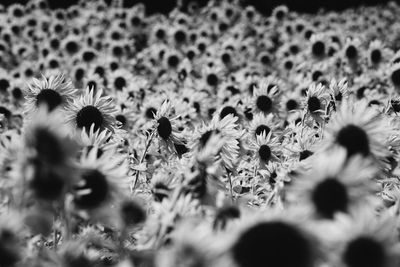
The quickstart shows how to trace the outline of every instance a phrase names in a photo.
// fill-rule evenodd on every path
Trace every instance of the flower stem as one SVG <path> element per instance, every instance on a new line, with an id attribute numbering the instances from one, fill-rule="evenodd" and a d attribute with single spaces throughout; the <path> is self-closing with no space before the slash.
<path id="1" fill-rule="evenodd" d="M 226 168 L 225 167 L 227 175 L 229 181 L 230 187 L 230 194 L 232 203 L 234 203 L 233 188 L 232 179 L 228 169 Z"/>
<path id="2" fill-rule="evenodd" d="M 155 129 L 155 127 L 147 138 L 146 143 L 146 144 L 145 148 L 139 162 L 139 164 L 143 163 L 144 160 L 146 156 L 148 150 L 151 144 L 151 143 L 156 131 Z M 133 191 L 136 188 L 137 182 L 139 178 L 139 174 L 140 172 L 141 171 L 137 170 L 135 180 L 132 189 Z"/>

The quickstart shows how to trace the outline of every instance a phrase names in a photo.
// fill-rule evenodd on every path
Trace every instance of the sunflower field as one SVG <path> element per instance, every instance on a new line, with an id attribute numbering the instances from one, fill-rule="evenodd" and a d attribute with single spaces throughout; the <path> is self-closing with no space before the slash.
<path id="1" fill-rule="evenodd" d="M 25 5 L 0 6 L 0 267 L 394 267 L 400 266 L 400 7 L 396 2 L 374 7 L 363 6 L 338 12 L 323 10 L 315 14 L 298 13 L 283 5 L 277 6 L 269 17 L 237 0 L 212 0 L 202 7 L 193 2 L 183 11 L 179 4 L 168 14 L 148 14 L 144 4 L 124 8 L 121 0 L 115 0 L 109 5 L 102 1 L 82 1 L 66 9 L 50 9 L 46 0 L 31 0 Z"/>

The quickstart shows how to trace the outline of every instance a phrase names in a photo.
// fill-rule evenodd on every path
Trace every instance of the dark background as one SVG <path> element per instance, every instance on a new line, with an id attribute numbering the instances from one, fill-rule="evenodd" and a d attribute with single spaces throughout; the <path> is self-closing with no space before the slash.
<path id="1" fill-rule="evenodd" d="M 243 2 L 253 5 L 264 14 L 269 15 L 271 11 L 276 5 L 285 4 L 292 10 L 311 13 L 315 12 L 322 8 L 329 10 L 335 10 L 339 11 L 349 7 L 352 7 L 362 5 L 375 5 L 386 2 L 388 1 L 368 0 L 243 0 Z M 167 13 L 174 7 L 176 0 L 124 0 L 127 6 L 131 6 L 139 2 L 145 2 L 146 4 L 148 13 L 152 13 L 156 12 Z M 51 8 L 64 8 L 78 2 L 77 0 L 47 0 Z M 20 3 L 24 4 L 28 0 L 0 0 L 1 3 L 6 6 L 12 3 Z M 206 4 L 208 0 L 195 0 L 202 5 Z M 185 0 L 182 2 L 186 3 L 191 0 Z M 104 0 L 103 1 L 109 2 L 112 0 Z"/>

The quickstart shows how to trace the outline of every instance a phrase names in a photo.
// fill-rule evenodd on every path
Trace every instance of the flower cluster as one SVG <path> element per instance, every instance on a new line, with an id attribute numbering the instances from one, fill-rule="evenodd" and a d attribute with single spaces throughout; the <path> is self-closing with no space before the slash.
<path id="1" fill-rule="evenodd" d="M 140 4 L 127 8 L 122 1 L 81 1 L 67 9 L 51 10 L 45 0 L 30 0 L 26 6 L 14 4 L 6 8 L 0 6 L 0 87 L 0 266 L 88 267 L 115 266 L 178 267 L 226 266 L 249 267 L 275 266 L 282 267 L 392 267 L 400 265 L 400 69 L 399 22 L 400 6 L 393 2 L 380 7 L 359 7 L 338 13 L 325 11 L 317 14 L 300 14 L 278 5 L 268 17 L 237 0 L 211 1 L 202 8 L 191 2 L 184 11 L 180 4 L 168 14 L 147 14 L 145 6 Z"/>

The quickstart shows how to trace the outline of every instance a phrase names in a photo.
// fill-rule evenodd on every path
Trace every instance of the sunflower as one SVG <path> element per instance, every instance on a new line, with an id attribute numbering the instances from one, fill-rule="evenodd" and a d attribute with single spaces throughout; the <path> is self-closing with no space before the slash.
<path id="1" fill-rule="evenodd" d="M 311 43 L 310 50 L 311 55 L 316 59 L 319 60 L 323 59 L 326 56 L 327 52 L 327 43 L 323 35 L 321 34 L 314 34 L 311 36 L 310 43 Z"/>
<path id="2" fill-rule="evenodd" d="M 272 17 L 278 22 L 280 22 L 285 19 L 289 12 L 289 10 L 287 6 L 283 5 L 279 5 L 274 8 L 272 12 Z"/>
<path id="3" fill-rule="evenodd" d="M 154 117 L 153 122 L 156 127 L 155 131 L 158 137 L 161 144 L 167 151 L 172 152 L 176 152 L 175 144 L 183 144 L 184 140 L 182 135 L 177 129 L 175 121 L 179 116 L 171 117 L 172 113 L 172 106 L 170 100 L 165 100 L 157 111 Z"/>
<path id="4" fill-rule="evenodd" d="M 317 85 L 313 83 L 309 87 L 306 94 L 307 94 L 302 103 L 304 115 L 304 120 L 311 117 L 317 122 L 320 123 L 324 122 L 326 115 L 327 110 L 326 109 L 329 102 L 329 95 L 326 91 L 326 88 L 320 83 Z"/>
<path id="5" fill-rule="evenodd" d="M 392 267 L 397 266 L 400 255 L 400 248 L 398 238 L 398 233 L 396 219 L 388 211 L 384 212 L 378 216 L 374 212 L 369 209 L 362 209 L 349 215 L 345 214 L 341 214 L 337 216 L 335 223 L 322 226 L 322 230 L 330 235 L 320 233 L 321 239 L 325 244 L 324 245 L 333 253 L 329 253 L 329 262 L 332 266 L 347 267 L 372 266 Z"/>
<path id="6" fill-rule="evenodd" d="M 264 130 L 261 134 L 257 135 L 254 141 L 251 141 L 250 145 L 250 149 L 255 153 L 260 165 L 260 167 L 264 166 L 270 162 L 275 162 L 280 161 L 279 157 L 281 145 L 276 137 L 272 139 L 272 133 L 271 131 L 267 134 Z"/>
<path id="7" fill-rule="evenodd" d="M 160 22 L 161 23 L 154 23 L 152 28 L 151 30 L 150 37 L 153 42 L 161 42 L 166 40 L 167 36 L 168 29 L 165 25 Z"/>
<path id="8" fill-rule="evenodd" d="M 33 78 L 33 81 L 28 87 L 25 91 L 26 102 L 25 103 L 25 113 L 29 115 L 34 113 L 40 105 L 47 105 L 48 110 L 51 111 L 58 107 L 67 107 L 74 98 L 77 91 L 72 87 L 72 82 L 68 79 L 63 74 L 59 74 L 54 76 L 47 78 L 43 75 L 41 80 Z"/>
<path id="9" fill-rule="evenodd" d="M 356 102 L 349 100 L 343 102 L 328 124 L 325 133 L 326 146 L 336 145 L 345 148 L 347 151 L 348 157 L 358 154 L 365 156 L 371 156 L 376 159 L 384 161 L 388 153 L 387 140 L 391 132 L 391 130 L 385 118 L 376 109 L 369 107 L 366 101 L 358 101 Z"/>
<path id="10" fill-rule="evenodd" d="M 389 49 L 385 47 L 383 43 L 379 40 L 375 40 L 371 42 L 370 43 L 368 49 L 367 57 L 369 65 L 376 68 L 380 66 L 382 62 L 383 63 L 387 63 L 389 59 L 393 56 L 393 52 Z"/>
<path id="11" fill-rule="evenodd" d="M 279 127 L 278 123 L 273 115 L 273 114 L 264 115 L 263 113 L 259 113 L 259 114 L 254 115 L 253 119 L 250 123 L 250 127 L 249 134 L 250 134 L 252 138 L 256 139 L 257 135 L 260 135 L 264 133 L 267 135 L 271 132 L 275 136 L 280 134 Z"/>
<path id="12" fill-rule="evenodd" d="M 120 68 L 111 73 L 110 82 L 111 88 L 116 91 L 128 91 L 128 92 L 132 91 L 133 77 L 133 76 L 130 71 L 124 68 Z"/>
<path id="13" fill-rule="evenodd" d="M 93 123 L 95 131 L 99 129 L 102 130 L 107 129 L 113 132 L 115 131 L 115 119 L 114 114 L 116 110 L 113 103 L 113 99 L 109 96 L 103 96 L 103 90 L 97 90 L 95 94 L 93 88 L 87 87 L 83 95 L 79 99 L 75 99 L 67 111 L 66 121 L 72 125 L 76 129 L 86 129 L 88 132 L 90 128 Z"/>
<path id="14" fill-rule="evenodd" d="M 140 113 L 137 116 L 135 125 L 140 129 L 142 128 L 147 129 L 151 127 L 151 124 L 154 119 L 158 109 L 163 103 L 163 97 L 152 93 L 151 97 L 147 96 L 147 93 L 143 93 L 146 94 L 140 105 L 137 105 Z"/>
<path id="15" fill-rule="evenodd" d="M 163 164 L 160 168 L 155 168 L 154 173 L 152 173 L 151 182 L 151 192 L 155 202 L 162 202 L 164 198 L 169 198 L 174 189 L 180 185 L 180 179 L 177 179 L 177 175 L 174 175 L 175 168 L 173 171 L 168 165 L 168 168 L 164 168 Z"/>
<path id="16" fill-rule="evenodd" d="M 108 212 L 116 212 L 110 208 L 121 199 L 123 195 L 128 195 L 130 179 L 128 175 L 128 162 L 123 156 L 118 154 L 112 149 L 105 151 L 100 157 L 97 148 L 93 148 L 87 153 L 82 154 L 79 161 L 79 177 L 73 188 L 73 203 L 78 210 L 83 212 L 81 215 L 89 219 L 106 221 L 114 219 L 108 217 Z"/>
<path id="17" fill-rule="evenodd" d="M 115 117 L 117 122 L 118 128 L 126 130 L 131 130 L 136 123 L 136 119 L 138 111 L 135 104 L 135 100 L 133 92 L 129 93 L 126 91 L 117 91 L 114 97 L 116 109 Z"/>
<path id="18" fill-rule="evenodd" d="M 392 112 L 396 114 L 397 115 L 400 111 L 400 96 L 395 95 L 397 94 L 393 94 L 389 96 L 388 97 L 388 98 L 386 106 L 385 113 L 391 114 Z"/>
<path id="19" fill-rule="evenodd" d="M 101 89 L 102 87 L 107 85 L 106 80 L 107 82 L 106 78 L 100 77 L 100 75 L 96 73 L 88 73 L 88 75 L 87 76 L 86 74 L 81 82 L 82 86 L 83 84 L 82 88 L 86 88 L 87 87 L 91 88 L 94 92 L 95 95 L 100 87 Z M 109 92 L 105 88 L 104 92 L 107 93 Z M 83 92 L 84 94 L 84 90 L 81 90 L 81 94 Z"/>
<path id="20" fill-rule="evenodd" d="M 106 129 L 102 131 L 100 129 L 94 130 L 95 125 L 93 123 L 88 131 L 81 131 L 80 135 L 78 138 L 78 142 L 81 147 L 83 147 L 83 152 L 87 153 L 94 148 L 96 148 L 98 153 L 98 156 L 100 156 L 106 151 L 110 149 L 116 148 L 119 144 L 115 142 L 113 142 L 113 133 L 110 131 Z"/>
<path id="21" fill-rule="evenodd" d="M 213 148 L 210 147 L 211 150 L 202 150 L 211 140 L 215 141 L 215 148 L 220 148 L 217 154 L 217 158 L 222 160 L 223 166 L 231 170 L 232 170 L 239 156 L 239 148 L 240 150 L 239 142 L 243 134 L 242 130 L 239 130 L 237 122 L 238 118 L 230 114 L 226 115 L 224 118 L 220 119 L 218 114 L 216 114 L 208 125 L 204 125 L 194 137 L 195 142 L 193 144 L 194 150 L 196 148 L 204 153 L 203 156 L 209 153 L 213 154 Z M 218 140 L 211 138 L 215 133 L 219 136 Z"/>
<path id="22" fill-rule="evenodd" d="M 70 57 L 78 54 L 82 47 L 81 43 L 78 37 L 73 35 L 72 33 L 65 38 L 63 39 L 62 46 L 63 49 L 62 50 L 63 53 L 65 58 L 69 58 Z"/>
<path id="23" fill-rule="evenodd" d="M 229 244 L 228 248 L 227 255 L 231 260 L 230 264 L 225 266 L 252 267 L 258 267 L 265 266 L 267 260 L 269 265 L 274 266 L 288 267 L 293 266 L 314 266 L 319 255 L 318 243 L 315 237 L 305 226 L 307 221 L 306 217 L 302 216 L 296 211 L 289 211 L 283 212 L 276 209 L 268 209 L 265 213 L 269 215 L 263 215 L 257 216 L 250 214 L 243 214 L 239 222 L 236 227 L 232 227 L 227 232 L 225 237 Z"/>
<path id="24" fill-rule="evenodd" d="M 294 126 L 290 125 L 288 127 L 289 129 L 286 137 L 283 142 L 284 146 L 289 153 L 285 155 L 293 160 L 297 158 L 300 162 L 310 157 L 316 152 L 319 139 L 318 137 L 322 135 L 321 130 L 308 127 L 302 127 L 300 123 Z"/>
<path id="25" fill-rule="evenodd" d="M 284 93 L 282 95 L 280 103 L 279 111 L 284 114 L 287 118 L 290 114 L 294 113 L 298 112 L 298 111 L 301 107 L 300 94 L 294 90 L 292 91 L 287 91 Z"/>
<path id="26" fill-rule="evenodd" d="M 347 38 L 346 41 L 345 45 L 342 52 L 343 54 L 343 58 L 345 58 L 349 64 L 352 69 L 354 69 L 358 66 L 359 60 L 361 56 L 361 51 L 358 50 L 361 46 L 361 42 L 362 41 L 357 38 Z"/>
<path id="27" fill-rule="evenodd" d="M 48 113 L 47 108 L 41 107 L 29 125 L 24 130 L 24 147 L 21 152 L 20 159 L 22 182 L 28 185 L 22 184 L 22 187 L 29 186 L 29 188 L 37 198 L 47 200 L 54 200 L 63 195 L 73 181 L 74 171 L 73 160 L 75 156 L 76 148 L 75 142 L 68 137 L 69 129 L 63 122 L 63 118 L 62 114 L 55 112 Z"/>
<path id="28" fill-rule="evenodd" d="M 378 171 L 377 167 L 369 160 L 357 155 L 347 159 L 347 152 L 343 149 L 338 149 L 333 151 L 312 155 L 313 159 L 310 170 L 305 172 L 302 176 L 295 180 L 289 189 L 288 198 L 290 202 L 308 205 L 314 215 L 318 218 L 329 219 L 333 219 L 337 213 L 349 213 L 367 203 L 374 204 L 377 189 L 376 184 L 373 179 Z"/>
<path id="29" fill-rule="evenodd" d="M 265 114 L 273 113 L 277 113 L 279 109 L 278 110 L 280 92 L 277 86 L 273 84 L 271 84 L 266 80 L 261 80 L 258 85 L 253 92 L 254 104 L 254 110 L 261 112 Z"/>
<path id="30" fill-rule="evenodd" d="M 349 96 L 349 94 L 348 83 L 346 79 L 341 79 L 340 81 L 336 81 L 336 79 L 332 79 L 329 85 L 329 88 L 331 96 L 335 103 L 338 102 L 340 103 L 343 100 L 347 99 Z"/>

